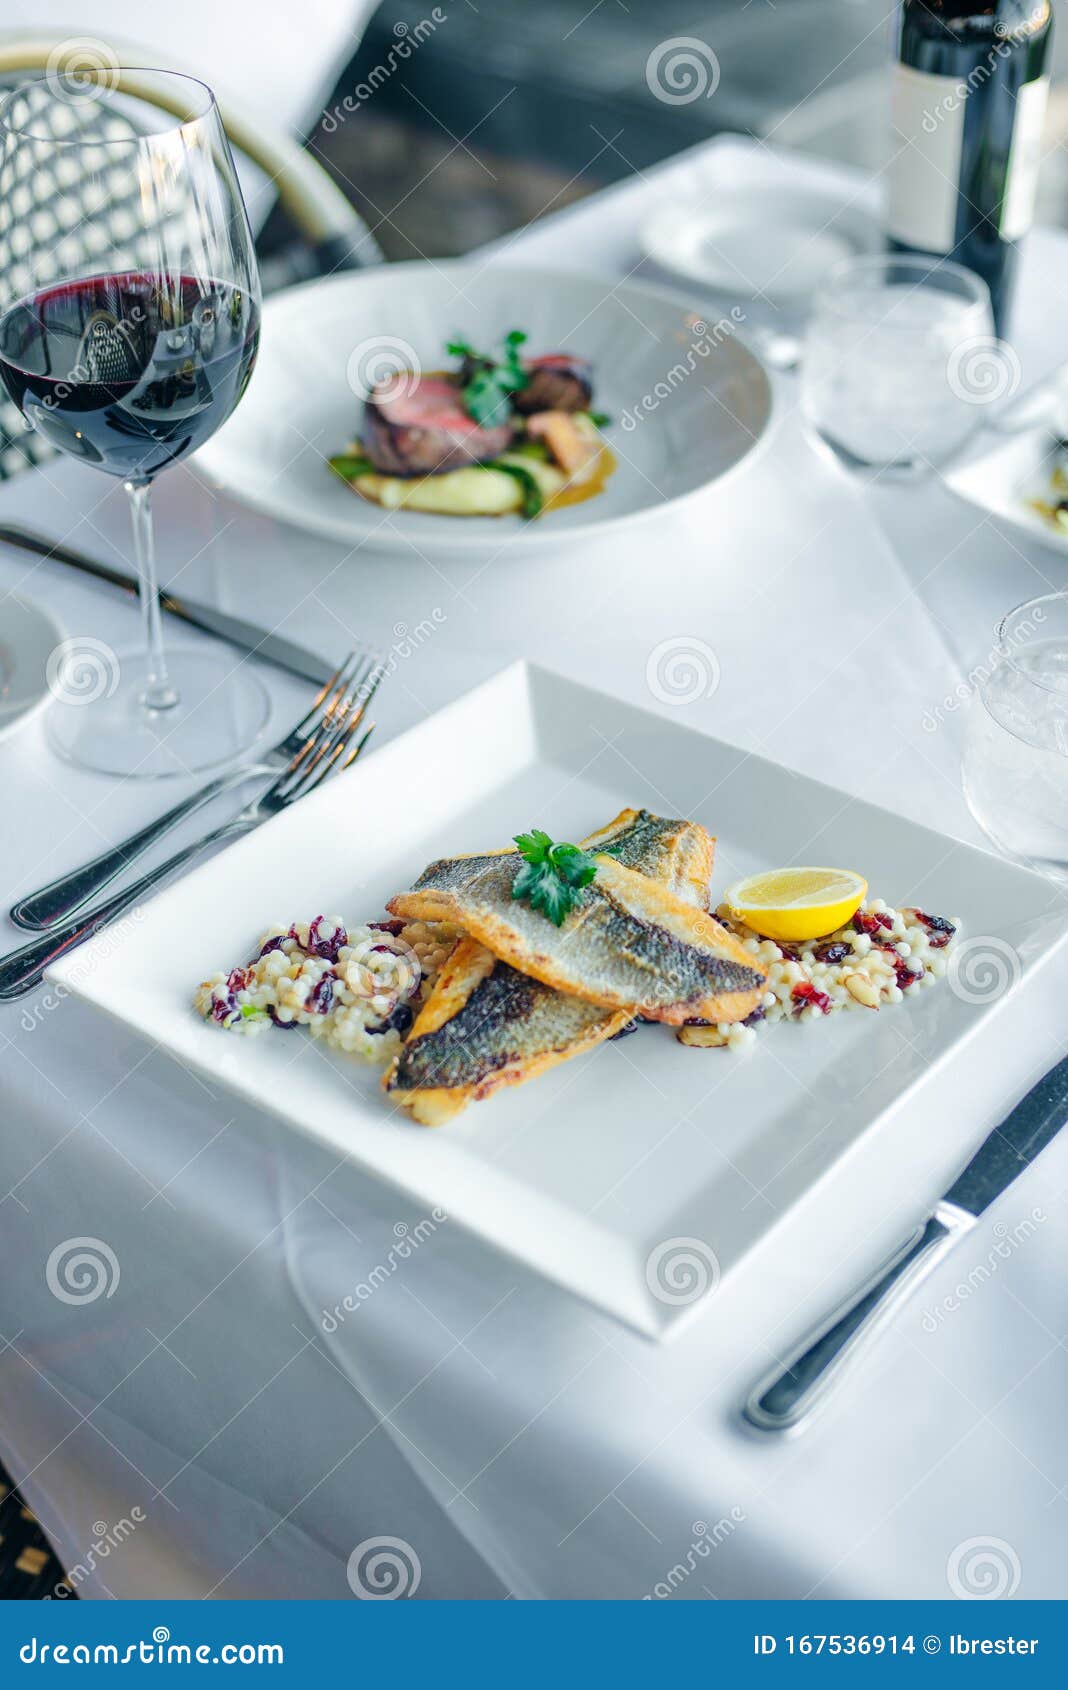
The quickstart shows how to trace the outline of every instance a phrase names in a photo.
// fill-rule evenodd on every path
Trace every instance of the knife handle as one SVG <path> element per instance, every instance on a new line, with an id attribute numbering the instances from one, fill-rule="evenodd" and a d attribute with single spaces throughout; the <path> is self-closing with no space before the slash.
<path id="1" fill-rule="evenodd" d="M 800 1432 L 826 1400 L 855 1357 L 878 1337 L 923 1280 L 931 1274 L 960 1237 L 975 1225 L 975 1216 L 942 1200 L 933 1214 L 868 1282 L 808 1333 L 787 1361 L 781 1362 L 755 1386 L 743 1409 L 745 1420 L 760 1432 Z"/>

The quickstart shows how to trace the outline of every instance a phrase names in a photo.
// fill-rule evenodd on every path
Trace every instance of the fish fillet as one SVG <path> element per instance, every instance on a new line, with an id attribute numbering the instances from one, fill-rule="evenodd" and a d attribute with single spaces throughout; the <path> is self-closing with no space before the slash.
<path id="1" fill-rule="evenodd" d="M 608 1009 L 558 991 L 500 962 L 478 941 L 465 937 L 455 947 L 396 1062 L 382 1084 L 422 1124 L 438 1125 L 504 1085 L 521 1083 L 612 1037 L 630 1020 L 630 1009 Z M 675 891 L 683 901 L 706 910 L 714 842 L 701 825 L 668 820 L 630 809 L 582 843 L 589 850 L 612 843 L 618 860 Z M 501 853 L 457 860 L 483 864 Z"/>
<path id="2" fill-rule="evenodd" d="M 515 969 L 561 991 L 607 1008 L 638 1010 L 647 1017 L 677 1025 L 695 1017 L 717 1022 L 743 1019 L 758 1003 L 767 975 L 735 936 L 669 886 L 657 883 L 611 855 L 599 854 L 596 880 L 577 893 L 574 908 L 559 928 L 524 902 L 512 899 L 512 886 L 523 861 L 516 852 L 439 860 L 428 867 L 412 890 L 389 901 L 390 912 L 405 919 L 451 920 Z"/>
<path id="3" fill-rule="evenodd" d="M 610 1010 L 560 992 L 509 967 L 473 938 L 462 938 L 454 948 L 397 1059 L 383 1080 L 384 1088 L 422 1124 L 437 1126 L 504 1085 L 518 1084 L 612 1037 L 631 1019 L 629 1010 Z M 676 891 L 680 898 L 707 909 L 715 841 L 701 825 L 665 819 L 644 811 L 624 810 L 613 822 L 581 842 L 587 850 L 611 845 L 621 861 Z M 470 865 L 471 874 L 501 855 L 516 855 L 513 849 L 453 860 Z"/>

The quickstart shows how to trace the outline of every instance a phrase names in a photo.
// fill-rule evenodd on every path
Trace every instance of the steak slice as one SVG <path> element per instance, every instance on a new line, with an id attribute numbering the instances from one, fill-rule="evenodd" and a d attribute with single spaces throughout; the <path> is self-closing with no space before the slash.
<path id="1" fill-rule="evenodd" d="M 415 376 L 412 372 L 401 372 L 376 385 L 366 401 L 361 434 L 362 443 L 375 468 L 383 474 L 411 477 L 442 473 L 495 458 L 508 448 L 515 431 L 510 422 L 483 429 L 465 410 L 457 381 L 442 375 Z"/>

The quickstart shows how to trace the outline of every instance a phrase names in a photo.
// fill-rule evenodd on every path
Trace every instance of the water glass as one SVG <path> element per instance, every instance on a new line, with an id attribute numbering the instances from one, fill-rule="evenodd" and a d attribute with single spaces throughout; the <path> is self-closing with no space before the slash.
<path id="1" fill-rule="evenodd" d="M 981 278 L 955 262 L 888 254 L 846 260 L 833 268 L 815 298 L 802 360 L 802 409 L 808 427 L 849 469 L 906 477 L 936 468 L 955 454 L 983 420 L 983 406 L 1010 390 L 1003 369 L 1015 368 L 1014 356 L 995 339 L 989 290 Z"/>
<path id="2" fill-rule="evenodd" d="M 998 625 L 995 649 L 974 674 L 975 686 L 968 717 L 963 770 L 964 792 L 975 819 L 1001 850 L 1058 879 L 1068 879 L 1068 593 L 1061 592 L 1034 599 L 1013 609 Z"/>

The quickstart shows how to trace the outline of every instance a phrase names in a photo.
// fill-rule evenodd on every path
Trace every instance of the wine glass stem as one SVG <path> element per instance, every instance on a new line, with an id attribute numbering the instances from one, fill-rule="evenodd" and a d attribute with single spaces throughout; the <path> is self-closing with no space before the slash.
<path id="1" fill-rule="evenodd" d="M 139 592 L 146 656 L 146 683 L 142 698 L 143 706 L 150 711 L 167 711 L 179 704 L 179 694 L 169 681 L 163 643 L 149 483 L 126 482 L 125 486 L 130 500 L 136 562 L 140 586 Z"/>

